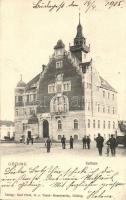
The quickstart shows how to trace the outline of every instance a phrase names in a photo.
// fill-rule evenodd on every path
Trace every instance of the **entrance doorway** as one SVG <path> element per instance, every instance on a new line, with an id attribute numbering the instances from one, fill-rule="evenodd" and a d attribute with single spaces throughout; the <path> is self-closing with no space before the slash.
<path id="1" fill-rule="evenodd" d="M 43 123 L 43 138 L 45 138 L 49 137 L 49 124 L 47 120 L 44 120 Z"/>
<path id="2" fill-rule="evenodd" d="M 31 139 L 31 131 L 28 131 L 28 138 Z"/>

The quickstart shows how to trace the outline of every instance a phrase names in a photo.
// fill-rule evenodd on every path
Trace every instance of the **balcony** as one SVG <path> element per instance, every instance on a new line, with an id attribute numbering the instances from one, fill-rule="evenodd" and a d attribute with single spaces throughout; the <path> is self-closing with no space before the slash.
<path id="1" fill-rule="evenodd" d="M 71 46 L 70 49 L 72 52 L 80 51 L 84 51 L 86 53 L 90 52 L 90 45 L 88 46 L 85 44 L 81 45 Z"/>

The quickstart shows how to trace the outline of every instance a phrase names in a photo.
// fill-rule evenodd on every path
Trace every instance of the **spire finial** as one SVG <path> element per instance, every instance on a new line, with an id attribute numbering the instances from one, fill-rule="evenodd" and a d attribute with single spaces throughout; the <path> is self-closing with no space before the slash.
<path id="1" fill-rule="evenodd" d="M 80 24 L 80 6 L 79 8 L 79 26 Z"/>

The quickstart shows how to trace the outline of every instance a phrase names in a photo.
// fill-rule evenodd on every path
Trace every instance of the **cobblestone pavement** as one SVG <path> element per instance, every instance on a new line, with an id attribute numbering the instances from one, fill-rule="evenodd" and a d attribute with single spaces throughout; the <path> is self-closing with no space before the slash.
<path id="1" fill-rule="evenodd" d="M 28 144 L 16 143 L 0 143 L 0 153 L 1 157 L 3 154 L 4 156 L 9 155 L 24 155 L 25 157 L 26 153 L 28 155 L 36 155 L 47 154 L 46 152 L 46 148 L 44 143 L 37 143 L 26 145 Z M 85 157 L 94 156 L 99 156 L 98 153 L 96 146 L 96 143 L 94 142 L 91 143 L 91 148 L 90 150 L 82 148 L 82 144 L 81 142 L 79 143 L 75 143 L 74 145 L 74 149 L 70 149 L 69 147 L 69 143 L 66 144 L 66 149 L 62 149 L 61 144 L 59 143 L 53 143 L 52 145 L 50 154 L 52 155 L 56 155 L 60 153 L 62 155 L 66 155 L 68 154 L 72 156 L 76 156 L 80 155 Z M 125 157 L 126 155 L 126 148 L 122 147 L 124 146 L 118 146 L 116 150 L 116 157 Z M 103 156 L 107 157 L 106 150 L 106 144 L 103 149 Z M 111 152 L 110 155 L 111 157 Z"/>

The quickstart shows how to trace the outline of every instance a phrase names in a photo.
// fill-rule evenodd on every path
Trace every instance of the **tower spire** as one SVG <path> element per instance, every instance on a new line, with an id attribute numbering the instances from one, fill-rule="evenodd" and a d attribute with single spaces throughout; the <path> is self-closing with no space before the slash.
<path id="1" fill-rule="evenodd" d="M 80 24 L 80 7 L 79 9 L 79 26 Z"/>

